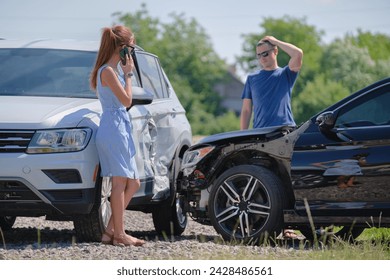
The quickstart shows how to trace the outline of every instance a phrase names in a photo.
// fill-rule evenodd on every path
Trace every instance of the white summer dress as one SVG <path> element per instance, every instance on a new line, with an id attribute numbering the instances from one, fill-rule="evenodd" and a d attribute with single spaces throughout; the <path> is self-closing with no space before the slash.
<path id="1" fill-rule="evenodd" d="M 103 111 L 96 137 L 96 142 L 101 168 L 101 177 L 108 177 L 117 176 L 135 179 L 139 178 L 138 172 L 135 160 L 135 148 L 132 136 L 132 126 L 129 115 L 125 108 L 117 98 L 110 88 L 102 86 L 100 77 L 101 75 L 101 71 L 109 65 L 104 65 L 99 68 L 97 78 L 97 92 Z M 123 76 L 117 75 L 122 85 L 125 86 L 125 81 Z"/>

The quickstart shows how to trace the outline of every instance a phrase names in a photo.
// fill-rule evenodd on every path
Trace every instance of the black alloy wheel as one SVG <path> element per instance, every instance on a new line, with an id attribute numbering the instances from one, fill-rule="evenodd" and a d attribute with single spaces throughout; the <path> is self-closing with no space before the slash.
<path id="1" fill-rule="evenodd" d="M 272 242 L 280 234 L 283 224 L 282 211 L 283 207 L 282 192 L 282 183 L 276 175 L 264 167 L 247 165 L 240 165 L 232 168 L 224 172 L 216 181 L 211 191 L 208 203 L 210 220 L 216 231 L 226 240 L 233 240 L 246 243 L 255 243 L 267 241 L 269 237 Z"/>

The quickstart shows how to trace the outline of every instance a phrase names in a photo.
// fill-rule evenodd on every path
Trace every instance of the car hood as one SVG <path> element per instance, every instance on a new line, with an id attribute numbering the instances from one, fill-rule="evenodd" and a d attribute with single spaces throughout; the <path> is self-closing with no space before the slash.
<path id="1" fill-rule="evenodd" d="M 286 126 L 272 126 L 274 127 L 269 127 L 254 129 L 243 130 L 227 132 L 217 134 L 206 137 L 202 139 L 197 143 L 201 144 L 212 143 L 224 141 L 228 140 L 230 142 L 234 142 L 239 141 L 244 138 L 250 138 L 264 136 L 268 134 L 277 131 Z"/>
<path id="2" fill-rule="evenodd" d="M 92 118 L 99 115 L 101 111 L 101 107 L 98 99 L 97 99 L 50 97 L 40 97 L 32 96 L 28 97 L 24 96 L 0 96 L 0 129 L 39 129 L 56 128 L 75 127 L 85 118 Z"/>

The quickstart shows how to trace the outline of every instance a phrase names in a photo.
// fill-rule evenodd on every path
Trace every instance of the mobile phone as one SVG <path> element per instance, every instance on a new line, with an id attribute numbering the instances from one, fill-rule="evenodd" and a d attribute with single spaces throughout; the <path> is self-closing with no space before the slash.
<path id="1" fill-rule="evenodd" d="M 127 55 L 131 55 L 129 53 L 129 51 L 127 47 L 125 47 L 121 49 L 119 53 L 122 64 L 123 65 L 127 64 L 126 63 L 127 57 Z"/>

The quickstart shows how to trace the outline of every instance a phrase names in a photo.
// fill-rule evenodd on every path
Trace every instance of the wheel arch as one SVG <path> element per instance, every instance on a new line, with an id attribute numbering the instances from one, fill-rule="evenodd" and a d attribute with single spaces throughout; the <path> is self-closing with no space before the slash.
<path id="1" fill-rule="evenodd" d="M 181 164 L 181 161 L 183 157 L 186 150 L 188 150 L 191 145 L 191 142 L 187 140 L 184 140 L 176 149 L 170 164 L 169 167 L 170 174 L 169 179 L 171 184 L 171 186 L 174 179 L 173 177 L 174 173 L 173 171 L 175 167 L 177 171 L 180 171 Z M 176 186 L 180 187 L 180 185 L 179 183 L 178 185 L 176 181 Z M 180 172 L 176 172 L 178 173 L 175 175 L 180 175 Z M 178 180 L 178 178 L 175 179 Z"/>
<path id="2" fill-rule="evenodd" d="M 182 142 L 182 145 L 176 149 L 169 167 L 170 196 L 152 210 L 153 223 L 157 232 L 161 234 L 173 235 L 181 235 L 184 231 L 188 223 L 188 219 L 184 211 L 182 211 L 181 197 L 177 195 L 180 187 L 179 181 L 181 161 L 183 157 L 184 153 L 190 146 L 189 141 L 187 144 Z"/>
<path id="3" fill-rule="evenodd" d="M 287 167 L 283 164 L 283 160 L 273 157 L 268 154 L 261 151 L 254 149 L 249 150 L 242 150 L 227 154 L 219 161 L 221 164 L 218 165 L 213 173 L 210 177 L 210 185 L 213 185 L 215 181 L 222 173 L 231 168 L 235 166 L 242 165 L 253 165 L 263 167 L 269 170 L 278 176 L 282 182 L 283 186 L 283 191 L 285 195 L 283 195 L 284 209 L 288 209 L 293 207 L 295 199 L 292 187 L 290 172 Z"/>

